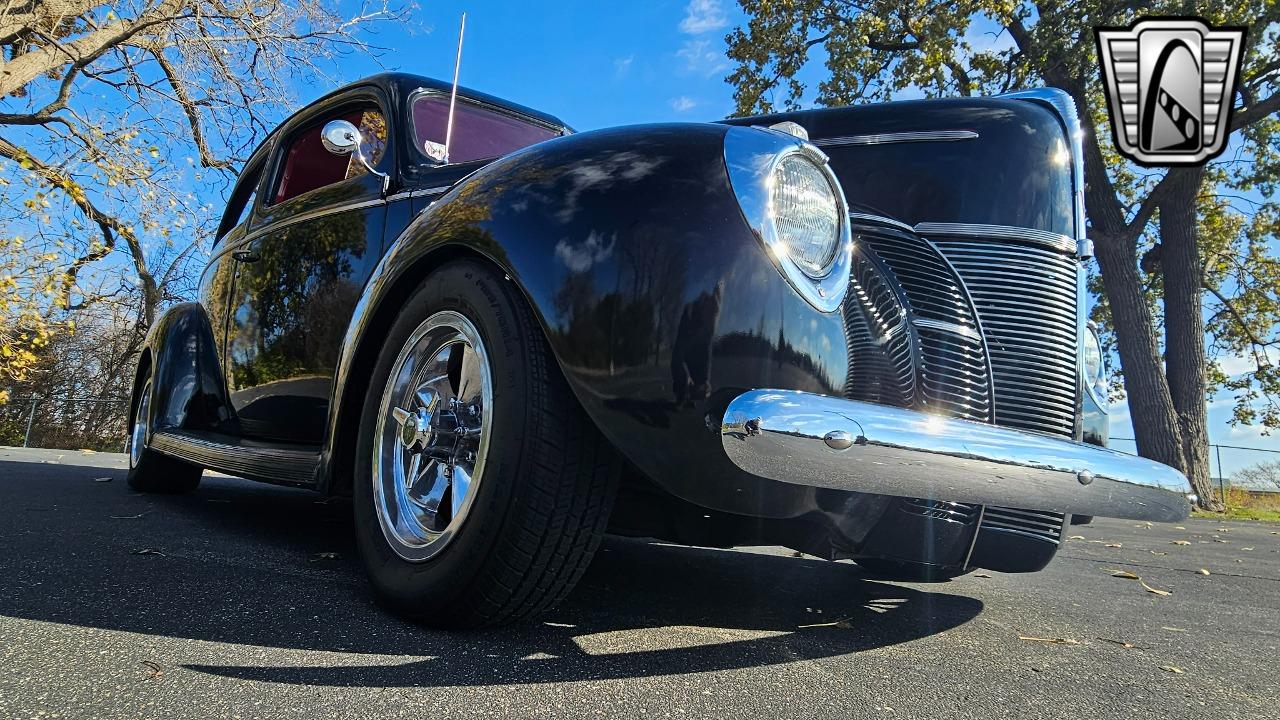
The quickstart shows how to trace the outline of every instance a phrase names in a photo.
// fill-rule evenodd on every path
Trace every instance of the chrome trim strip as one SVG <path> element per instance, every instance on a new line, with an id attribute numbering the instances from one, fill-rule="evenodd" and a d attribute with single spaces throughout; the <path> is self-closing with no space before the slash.
<path id="1" fill-rule="evenodd" d="M 1075 254 L 1078 250 L 1077 241 L 1062 234 L 1029 228 L 999 225 L 970 223 L 955 223 L 923 222 L 916 225 L 914 229 L 917 233 L 927 236 L 931 235 L 969 237 L 990 239 L 1023 240 L 1046 246 L 1064 253 Z"/>
<path id="2" fill-rule="evenodd" d="M 795 391 L 763 389 L 743 393 L 729 404 L 721 425 L 721 444 L 728 458 L 741 469 L 759 477 L 804 486 L 1057 512 L 1157 521 L 1179 521 L 1189 515 L 1188 482 L 1180 472 L 1150 460 L 1067 439 L 859 401 Z M 841 431 L 856 439 L 846 449 L 834 450 L 823 439 Z M 747 420 L 754 420 L 750 433 L 746 428 Z"/>
<path id="3" fill-rule="evenodd" d="M 337 213 L 384 205 L 388 202 L 388 198 L 381 197 L 370 200 L 324 207 L 296 214 L 270 222 L 254 229 L 243 237 L 235 246 L 237 247 L 247 242 L 251 242 L 270 232 L 274 232 L 298 223 L 316 219 Z"/>
<path id="4" fill-rule="evenodd" d="M 918 317 L 913 319 L 913 324 L 917 326 L 936 330 L 954 335 L 959 335 L 977 341 L 982 341 L 983 336 L 977 329 L 953 323 L 925 318 Z"/>
<path id="5" fill-rule="evenodd" d="M 402 191 L 387 197 L 385 201 L 390 202 L 405 199 L 438 195 L 447 191 L 453 186 L 440 186 L 436 187 Z"/>
<path id="6" fill-rule="evenodd" d="M 979 134 L 971 130 L 937 130 L 935 131 L 913 131 L 847 136 L 840 136 L 816 139 L 812 142 L 821 147 L 850 146 L 859 146 L 915 142 L 938 142 L 971 140 L 979 138 Z"/>
<path id="7" fill-rule="evenodd" d="M 975 549 L 978 538 L 986 512 L 986 505 L 978 505 L 978 517 L 974 527 L 972 535 L 963 565 L 966 570 L 971 567 L 972 555 Z"/>
<path id="8" fill-rule="evenodd" d="M 892 218 L 873 214 L 854 212 L 850 212 L 849 216 L 851 220 L 875 223 L 886 225 L 909 232 L 914 232 L 914 228 L 908 224 Z"/>

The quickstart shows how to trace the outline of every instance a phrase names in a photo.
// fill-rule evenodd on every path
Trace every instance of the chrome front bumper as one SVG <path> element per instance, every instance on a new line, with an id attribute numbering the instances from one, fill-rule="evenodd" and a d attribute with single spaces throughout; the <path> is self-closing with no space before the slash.
<path id="1" fill-rule="evenodd" d="M 756 390 L 739 395 L 727 408 L 721 429 L 723 450 L 738 467 L 754 475 L 793 484 L 859 492 L 1152 521 L 1178 521 L 1189 515 L 1188 482 L 1180 472 L 1160 463 L 1108 449 L 1049 436 L 852 400 L 794 391 Z"/>

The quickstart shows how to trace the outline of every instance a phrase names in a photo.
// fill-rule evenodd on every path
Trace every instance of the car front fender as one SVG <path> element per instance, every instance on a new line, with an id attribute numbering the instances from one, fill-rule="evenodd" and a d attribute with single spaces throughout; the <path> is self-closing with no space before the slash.
<path id="1" fill-rule="evenodd" d="M 780 383 L 788 388 L 828 394 L 840 386 L 847 370 L 841 316 L 814 310 L 789 287 L 747 225 L 726 173 L 723 125 L 681 124 L 640 126 L 585 133 L 545 142 L 492 163 L 460 182 L 419 215 L 387 251 L 359 301 L 339 358 L 325 458 L 328 467 L 339 467 L 367 387 L 363 374 L 376 358 L 379 338 L 398 312 L 400 302 L 438 263 L 461 254 L 486 257 L 520 289 L 536 316 L 573 391 L 596 425 L 641 470 L 679 495 L 709 505 L 742 510 L 742 502 L 759 507 L 760 484 L 727 462 L 705 420 L 740 390 Z M 767 512 L 790 515 L 801 510 L 775 498 Z"/>

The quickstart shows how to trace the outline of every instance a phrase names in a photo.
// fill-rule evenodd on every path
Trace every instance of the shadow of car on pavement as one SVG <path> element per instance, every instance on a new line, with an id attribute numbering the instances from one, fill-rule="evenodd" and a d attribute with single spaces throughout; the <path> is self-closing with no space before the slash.
<path id="1" fill-rule="evenodd" d="M 349 502 L 227 478 L 207 477 L 197 492 L 176 498 L 130 492 L 120 471 L 93 470 L 42 481 L 29 476 L 50 473 L 48 466 L 0 461 L 0 537 L 8 551 L 0 561 L 0 615 L 129 632 L 260 647 L 347 653 L 317 657 L 314 665 L 185 664 L 187 669 L 234 678 L 307 685 L 389 687 L 496 685 L 687 674 L 782 664 L 859 652 L 919 640 L 959 626 L 981 613 L 982 603 L 974 598 L 869 580 L 855 565 L 804 558 L 669 545 L 652 541 L 608 537 L 578 586 L 561 606 L 529 623 L 489 630 L 455 633 L 435 631 L 397 618 L 376 606 L 359 567 L 352 538 Z M 111 473 L 115 482 L 98 484 L 83 479 L 88 473 Z"/>

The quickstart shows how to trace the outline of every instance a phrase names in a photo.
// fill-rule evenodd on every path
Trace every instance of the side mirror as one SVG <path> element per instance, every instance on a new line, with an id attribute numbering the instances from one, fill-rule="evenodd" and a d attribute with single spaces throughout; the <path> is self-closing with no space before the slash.
<path id="1" fill-rule="evenodd" d="M 345 120 L 338 119 L 328 122 L 323 128 L 321 134 L 321 141 L 326 150 L 337 155 L 348 155 L 359 151 L 362 140 L 360 131 L 356 126 Z"/>
<path id="2" fill-rule="evenodd" d="M 326 150 L 336 155 L 353 155 L 370 174 L 382 178 L 383 182 L 383 193 L 387 191 L 390 180 L 389 175 L 375 169 L 364 152 L 361 133 L 355 125 L 345 120 L 337 119 L 325 124 L 321 132 L 321 141 Z"/>

